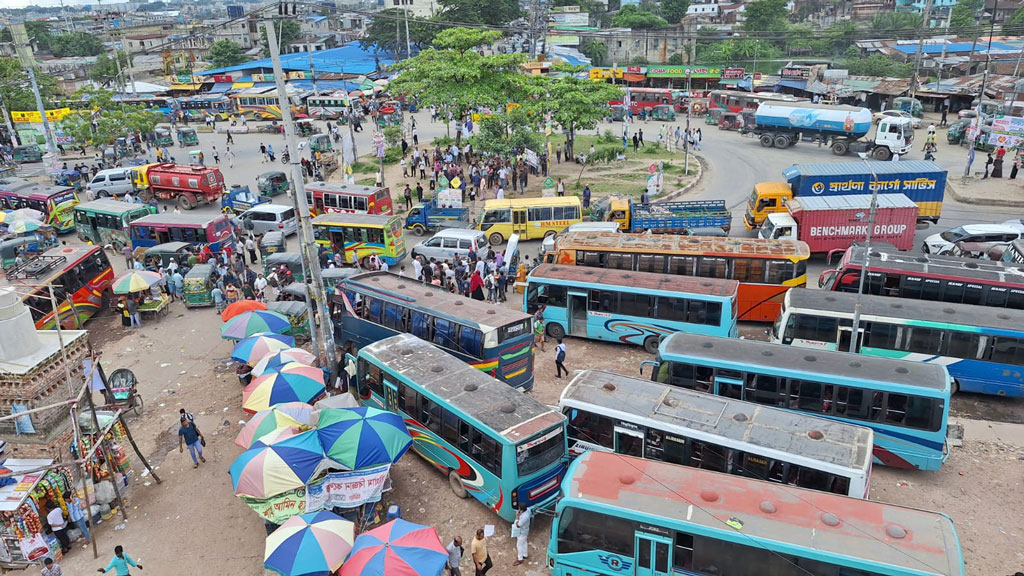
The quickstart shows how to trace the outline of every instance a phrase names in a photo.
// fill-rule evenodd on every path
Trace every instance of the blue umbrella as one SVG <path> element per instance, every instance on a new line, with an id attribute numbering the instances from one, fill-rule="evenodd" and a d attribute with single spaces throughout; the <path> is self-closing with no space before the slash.
<path id="1" fill-rule="evenodd" d="M 247 362 L 251 365 L 255 364 L 266 355 L 295 346 L 295 337 L 278 334 L 257 334 L 241 340 L 234 346 L 231 358 L 243 362 Z"/>
<path id="2" fill-rule="evenodd" d="M 319 410 L 316 431 L 327 456 L 342 466 L 353 470 L 396 462 L 411 446 L 412 440 L 407 428 L 401 417 L 395 413 L 369 407 L 327 409 Z"/>
<path id="3" fill-rule="evenodd" d="M 286 576 L 326 576 L 339 568 L 352 548 L 354 537 L 354 524 L 329 511 L 322 511 L 294 516 L 285 522 L 267 538 L 265 548 L 265 567 Z"/>

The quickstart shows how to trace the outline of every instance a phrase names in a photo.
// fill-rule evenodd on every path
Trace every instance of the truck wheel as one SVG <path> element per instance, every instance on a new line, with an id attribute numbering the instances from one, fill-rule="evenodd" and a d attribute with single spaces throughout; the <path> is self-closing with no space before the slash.
<path id="1" fill-rule="evenodd" d="M 834 155 L 841 156 L 845 155 L 848 151 L 848 143 L 841 141 L 836 141 L 831 145 L 831 150 Z"/>
<path id="2" fill-rule="evenodd" d="M 190 194 L 180 194 L 177 199 L 177 204 L 181 209 L 186 210 L 190 210 L 194 208 L 196 204 L 195 198 Z"/>
<path id="3" fill-rule="evenodd" d="M 489 241 L 491 245 L 496 246 L 502 244 L 504 240 L 503 236 L 499 233 L 494 233 L 489 236 Z"/>
<path id="4" fill-rule="evenodd" d="M 414 224 L 410 229 L 413 235 L 421 237 L 425 235 L 426 230 L 424 226 L 420 224 Z"/>
<path id="5" fill-rule="evenodd" d="M 546 239 L 556 236 L 557 232 L 553 230 L 549 230 L 547 231 L 546 231 L 543 238 Z"/>
<path id="6" fill-rule="evenodd" d="M 889 161 L 892 155 L 891 152 L 888 148 L 880 147 L 874 150 L 871 155 L 874 159 L 884 161 Z"/>
<path id="7" fill-rule="evenodd" d="M 787 148 L 790 144 L 790 140 L 785 136 L 776 136 L 774 139 L 774 147 L 782 149 Z"/>
<path id="8" fill-rule="evenodd" d="M 773 146 L 773 139 L 771 135 L 765 134 L 760 136 L 760 144 L 764 147 L 769 148 Z"/>

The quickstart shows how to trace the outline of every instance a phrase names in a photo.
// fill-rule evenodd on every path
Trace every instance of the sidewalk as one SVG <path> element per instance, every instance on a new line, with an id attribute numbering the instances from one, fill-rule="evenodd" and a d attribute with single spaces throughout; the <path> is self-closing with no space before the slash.
<path id="1" fill-rule="evenodd" d="M 1017 179 L 1008 179 L 1009 172 L 1004 169 L 1004 178 L 992 178 L 984 179 L 980 176 L 968 178 L 966 183 L 962 183 L 962 174 L 949 173 L 947 184 L 948 190 L 951 196 L 960 203 L 1017 208 L 1024 208 L 1024 169 L 1019 173 Z"/>

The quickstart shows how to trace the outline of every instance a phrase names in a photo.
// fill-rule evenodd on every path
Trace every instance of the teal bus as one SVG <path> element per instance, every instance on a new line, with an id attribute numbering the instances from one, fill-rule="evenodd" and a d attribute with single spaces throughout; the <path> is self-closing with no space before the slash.
<path id="1" fill-rule="evenodd" d="M 661 339 L 676 331 L 726 337 L 738 337 L 737 306 L 738 281 L 710 278 L 688 277 L 646 272 L 548 264 L 542 264 L 529 273 L 523 307 L 530 314 L 540 313 L 545 321 L 547 334 L 556 339 L 569 336 L 641 345 L 652 354 L 656 353 Z"/>
<path id="2" fill-rule="evenodd" d="M 937 471 L 948 456 L 946 436 L 952 381 L 946 368 L 940 365 L 822 350 L 810 350 L 766 342 L 690 335 L 680 332 L 663 339 L 656 362 L 643 362 L 654 365 L 652 379 L 680 387 L 870 427 L 874 433 L 873 462 L 888 466 Z"/>
<path id="3" fill-rule="evenodd" d="M 562 484 L 562 498 L 558 501 L 547 552 L 548 567 L 552 576 L 665 576 L 682 574 L 698 576 L 965 576 L 963 552 L 952 520 L 944 514 L 810 490 L 594 450 L 573 461 Z"/>
<path id="4" fill-rule="evenodd" d="M 460 499 L 472 496 L 506 521 L 512 521 L 520 504 L 535 507 L 549 506 L 557 499 L 567 460 L 566 421 L 561 413 L 487 375 L 429 343 L 410 334 L 399 334 L 362 348 L 358 351 L 356 386 L 361 403 L 400 413 L 413 439 L 413 450 L 448 477 L 450 488 Z"/>
<path id="5" fill-rule="evenodd" d="M 110 245 L 118 254 L 124 246 L 130 243 L 129 224 L 133 221 L 157 212 L 156 207 L 146 204 L 131 203 L 110 199 L 100 199 L 77 204 L 74 208 L 75 229 L 81 241 L 103 246 Z"/>

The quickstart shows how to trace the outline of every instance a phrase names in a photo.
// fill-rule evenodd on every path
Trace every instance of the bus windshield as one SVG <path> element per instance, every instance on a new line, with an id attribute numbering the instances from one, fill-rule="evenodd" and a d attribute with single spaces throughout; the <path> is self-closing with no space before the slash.
<path id="1" fill-rule="evenodd" d="M 565 452 L 565 443 L 564 426 L 554 428 L 535 439 L 524 442 L 516 446 L 516 452 L 518 473 L 523 476 L 532 474 L 549 466 L 564 456 Z"/>

